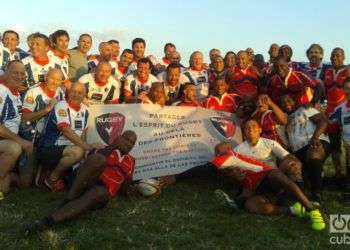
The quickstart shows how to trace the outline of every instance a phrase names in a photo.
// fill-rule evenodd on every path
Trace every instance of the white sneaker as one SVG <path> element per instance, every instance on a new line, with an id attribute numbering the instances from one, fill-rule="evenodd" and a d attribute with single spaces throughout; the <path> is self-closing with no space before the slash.
<path id="1" fill-rule="evenodd" d="M 231 209 L 236 212 L 240 211 L 238 206 L 234 200 L 235 199 L 231 199 L 229 195 L 222 190 L 221 189 L 217 189 L 216 191 L 215 189 L 215 194 L 219 203 Z"/>

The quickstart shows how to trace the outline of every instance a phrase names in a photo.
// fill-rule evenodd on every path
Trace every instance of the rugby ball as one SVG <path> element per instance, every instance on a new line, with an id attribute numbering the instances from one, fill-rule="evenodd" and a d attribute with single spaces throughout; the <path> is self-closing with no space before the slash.
<path id="1" fill-rule="evenodd" d="M 139 193 L 143 195 L 144 196 L 148 197 L 159 194 L 161 190 L 160 184 L 158 180 L 153 178 L 149 178 L 151 179 L 140 180 L 137 186 Z"/>

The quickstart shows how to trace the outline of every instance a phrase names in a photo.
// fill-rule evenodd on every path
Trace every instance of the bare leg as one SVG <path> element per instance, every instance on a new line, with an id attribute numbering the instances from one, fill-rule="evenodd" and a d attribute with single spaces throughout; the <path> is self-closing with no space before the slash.
<path id="1" fill-rule="evenodd" d="M 106 188 L 99 186 L 93 186 L 78 198 L 74 199 L 63 206 L 53 213 L 51 216 L 55 223 L 57 223 L 74 218 L 78 216 L 91 209 L 97 208 L 107 203 L 108 201 L 108 194 Z"/>
<path id="2" fill-rule="evenodd" d="M 14 141 L 5 139 L 0 141 L 0 192 L 4 192 L 5 193 L 9 191 L 11 181 L 10 172 L 13 167 L 14 167 L 16 162 L 22 151 L 22 150 L 21 146 Z"/>
<path id="3" fill-rule="evenodd" d="M 245 208 L 251 213 L 259 214 L 264 215 L 276 215 L 289 214 L 289 208 L 287 207 L 276 206 L 274 205 L 267 199 L 263 196 L 257 195 L 248 199 L 245 203 Z"/>
<path id="4" fill-rule="evenodd" d="M 27 160 L 26 165 L 21 167 L 20 166 L 18 167 L 19 171 L 19 182 L 21 187 L 29 187 L 32 185 L 34 173 L 34 161 L 33 157 L 28 157 Z"/>
<path id="5" fill-rule="evenodd" d="M 81 148 L 77 146 L 67 146 L 64 150 L 62 155 L 62 159 L 59 162 L 55 169 L 51 172 L 51 177 L 50 175 L 51 180 L 56 180 L 61 178 L 64 172 L 82 159 L 84 155 L 84 150 Z"/>
<path id="6" fill-rule="evenodd" d="M 271 170 L 271 171 L 266 178 L 268 178 L 268 180 L 271 186 L 277 190 L 278 189 L 282 189 L 289 193 L 293 195 L 295 199 L 299 201 L 308 211 L 314 209 L 314 206 L 309 200 L 298 186 L 290 179 L 287 176 L 277 169 L 275 170 Z"/>
<path id="7" fill-rule="evenodd" d="M 78 169 L 77 175 L 74 181 L 72 186 L 69 191 L 67 196 L 67 200 L 72 200 L 78 197 L 88 188 L 95 184 L 97 180 L 98 180 L 104 169 L 106 160 L 105 156 L 104 156 L 100 154 L 95 154 L 88 156 L 86 160 L 84 162 Z"/>

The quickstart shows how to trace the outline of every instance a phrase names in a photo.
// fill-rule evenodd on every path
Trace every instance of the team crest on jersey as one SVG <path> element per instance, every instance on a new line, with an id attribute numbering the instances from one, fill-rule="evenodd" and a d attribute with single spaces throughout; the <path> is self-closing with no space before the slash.
<path id="1" fill-rule="evenodd" d="M 109 145 L 113 143 L 115 139 L 119 137 L 122 133 L 125 123 L 125 116 L 119 113 L 107 113 L 99 116 L 95 118 L 95 124 L 97 131 L 99 135 L 105 143 Z"/>
<path id="2" fill-rule="evenodd" d="M 67 112 L 63 109 L 59 109 L 61 110 L 58 110 L 58 115 L 62 117 L 66 117 L 67 116 Z"/>
<path id="3" fill-rule="evenodd" d="M 232 139 L 234 136 L 236 129 L 236 125 L 232 120 L 228 118 L 218 117 L 213 117 L 211 118 L 210 119 L 211 123 L 212 123 L 216 130 L 217 131 L 225 138 L 228 139 Z"/>
<path id="4" fill-rule="evenodd" d="M 34 102 L 34 98 L 32 96 L 28 96 L 25 100 L 28 104 L 33 104 Z"/>

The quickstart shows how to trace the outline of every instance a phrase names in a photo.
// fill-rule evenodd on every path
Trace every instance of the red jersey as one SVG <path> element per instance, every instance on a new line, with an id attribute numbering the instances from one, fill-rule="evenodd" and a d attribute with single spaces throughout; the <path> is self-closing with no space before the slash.
<path id="1" fill-rule="evenodd" d="M 116 195 L 117 192 L 121 186 L 123 182 L 127 180 L 131 181 L 132 179 L 135 166 L 135 161 L 132 156 L 128 154 L 122 156 L 119 150 L 113 150 L 107 158 L 105 168 L 103 172 L 100 177 L 100 180 L 103 182 L 107 189 L 109 197 L 111 198 Z"/>
<path id="2" fill-rule="evenodd" d="M 255 112 L 252 116 L 253 119 L 257 120 L 260 124 L 262 131 L 261 137 L 262 137 L 276 141 L 280 144 L 285 148 L 286 148 L 286 139 L 284 135 L 283 134 L 283 126 L 279 125 L 276 121 L 276 117 L 272 110 L 267 110 L 267 111 L 263 113 L 259 112 Z"/>
<path id="3" fill-rule="evenodd" d="M 238 105 L 238 96 L 234 94 L 228 94 L 226 93 L 222 95 L 220 99 L 219 98 L 215 96 L 211 96 L 204 101 L 203 106 L 205 108 L 219 111 L 223 111 L 231 113 L 234 113 Z"/>
<path id="4" fill-rule="evenodd" d="M 211 162 L 215 167 L 217 169 L 223 169 L 228 168 L 235 167 L 239 168 L 244 171 L 245 175 L 242 184 L 243 187 L 250 190 L 255 191 L 257 187 L 266 176 L 272 168 L 272 167 L 265 164 L 256 160 L 243 155 L 236 152 L 230 149 L 226 154 L 215 157 Z"/>
<path id="5" fill-rule="evenodd" d="M 302 72 L 290 69 L 288 74 L 284 80 L 283 80 L 276 74 L 270 79 L 268 88 L 267 90 L 269 95 L 275 103 L 280 103 L 280 99 L 282 95 L 288 94 L 292 96 L 298 106 L 304 105 L 310 103 L 313 97 L 313 89 L 317 86 L 317 81 L 312 79 Z"/>
<path id="6" fill-rule="evenodd" d="M 328 105 L 326 111 L 326 115 L 329 116 L 334 112 L 335 108 L 346 100 L 345 94 L 343 90 L 343 86 L 345 81 L 350 75 L 350 67 L 344 67 L 340 69 L 336 72 L 334 68 L 331 67 L 325 71 L 324 82 L 327 98 L 327 103 Z M 331 134 L 335 134 L 340 133 L 341 129 L 337 124 L 328 124 L 327 132 Z"/>
<path id="7" fill-rule="evenodd" d="M 219 79 L 226 79 L 227 71 L 228 70 L 223 70 L 222 72 L 218 73 L 211 69 L 211 70 L 208 71 L 209 75 L 208 73 L 209 89 L 209 93 L 212 94 L 215 86 L 214 85 L 216 80 Z"/>
<path id="8" fill-rule="evenodd" d="M 231 92 L 235 93 L 241 97 L 249 96 L 250 97 L 256 97 L 258 88 L 259 80 L 257 73 L 252 69 L 252 65 L 247 68 L 248 69 L 242 70 L 238 67 L 236 67 L 230 70 L 227 74 L 227 78 L 228 82 L 230 85 Z"/>
<path id="9" fill-rule="evenodd" d="M 339 70 L 337 73 L 333 67 L 331 67 L 325 71 L 324 85 L 326 90 L 327 98 L 327 99 L 329 110 L 327 108 L 327 114 L 333 112 L 335 107 L 339 105 L 343 102 L 345 101 L 345 95 L 343 90 L 343 86 L 346 79 L 350 77 L 350 68 L 348 67 L 344 67 Z"/>

